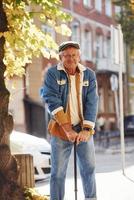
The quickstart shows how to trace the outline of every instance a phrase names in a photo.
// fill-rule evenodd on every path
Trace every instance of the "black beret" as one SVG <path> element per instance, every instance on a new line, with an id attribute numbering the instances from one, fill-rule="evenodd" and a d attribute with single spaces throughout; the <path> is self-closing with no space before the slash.
<path id="1" fill-rule="evenodd" d="M 73 47 L 77 49 L 80 49 L 80 47 L 79 43 L 78 43 L 74 41 L 68 41 L 61 43 L 59 47 L 59 52 L 60 52 L 64 50 L 68 47 Z"/>

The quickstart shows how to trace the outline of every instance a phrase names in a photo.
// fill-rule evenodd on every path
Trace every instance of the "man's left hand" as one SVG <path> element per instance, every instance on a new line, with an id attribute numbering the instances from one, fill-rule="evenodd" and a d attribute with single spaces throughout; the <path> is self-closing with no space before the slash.
<path id="1" fill-rule="evenodd" d="M 89 131 L 84 130 L 80 132 L 79 133 L 76 139 L 77 146 L 80 142 L 86 142 L 90 139 L 91 135 Z"/>

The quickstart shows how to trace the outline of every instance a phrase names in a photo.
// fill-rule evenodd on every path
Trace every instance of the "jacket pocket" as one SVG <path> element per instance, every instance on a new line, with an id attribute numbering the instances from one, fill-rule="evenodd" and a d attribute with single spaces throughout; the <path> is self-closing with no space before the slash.
<path id="1" fill-rule="evenodd" d="M 89 86 L 89 80 L 84 80 L 83 83 L 84 88 L 85 86 Z"/>
<path id="2" fill-rule="evenodd" d="M 66 79 L 60 79 L 62 80 L 57 80 L 58 85 L 65 85 L 66 83 Z"/>

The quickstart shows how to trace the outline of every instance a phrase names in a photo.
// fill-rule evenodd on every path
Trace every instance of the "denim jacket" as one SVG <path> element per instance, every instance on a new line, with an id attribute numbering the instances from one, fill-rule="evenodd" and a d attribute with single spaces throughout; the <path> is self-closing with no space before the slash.
<path id="1" fill-rule="evenodd" d="M 41 96 L 46 103 L 47 103 L 49 111 L 53 115 L 55 114 L 62 109 L 66 112 L 67 105 L 69 96 L 69 81 L 68 76 L 62 64 L 57 64 L 59 65 L 49 68 L 43 85 L 40 92 Z M 83 124 L 88 124 L 93 127 L 94 127 L 98 108 L 98 99 L 97 86 L 96 77 L 94 71 L 80 64 L 78 64 L 78 68 L 80 72 L 80 99 L 80 103 L 81 111 L 83 119 Z"/>

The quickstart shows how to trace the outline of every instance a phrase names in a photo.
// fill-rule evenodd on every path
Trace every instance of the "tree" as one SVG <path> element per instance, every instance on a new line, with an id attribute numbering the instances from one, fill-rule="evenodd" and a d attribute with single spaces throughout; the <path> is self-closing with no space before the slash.
<path id="1" fill-rule="evenodd" d="M 133 32 L 134 28 L 134 4 L 133 0 L 113 0 L 113 3 L 118 6 L 120 7 L 120 13 L 116 16 L 115 17 L 118 23 L 121 24 L 123 33 L 124 35 L 124 39 L 127 45 L 132 49 L 134 48 L 134 36 Z"/>
<path id="2" fill-rule="evenodd" d="M 133 115 L 133 107 L 130 102 L 132 100 L 133 96 L 133 89 L 131 85 L 132 82 L 134 82 L 132 70 L 133 67 L 132 62 L 133 64 L 134 46 L 134 33 L 133 35 L 134 27 L 134 0 L 115 0 L 112 2 L 116 5 L 120 6 L 120 12 L 116 19 L 117 19 L 118 23 L 120 23 L 121 24 L 124 37 L 125 45 L 126 71 L 127 91 L 126 89 L 127 99 L 127 113 L 125 114 Z"/>
<path id="3" fill-rule="evenodd" d="M 66 20 L 70 20 L 70 16 L 61 11 L 62 4 L 60 0 L 1 0 L 0 3 L 0 196 L 1 200 L 19 200 L 24 199 L 22 188 L 17 185 L 18 171 L 18 166 L 15 157 L 11 155 L 9 141 L 9 136 L 13 128 L 13 120 L 12 116 L 8 113 L 8 109 L 9 99 L 10 94 L 6 87 L 5 80 L 15 75 L 22 76 L 25 72 L 24 68 L 26 64 L 32 62 L 32 56 L 38 56 L 41 54 L 46 57 L 56 56 L 57 45 L 49 34 L 44 34 L 34 23 L 34 16 L 38 17 L 38 19 L 52 27 L 58 32 L 65 34 L 70 34 L 70 31 L 65 24 L 64 24 Z M 61 20 L 63 24 L 60 25 Z"/>

